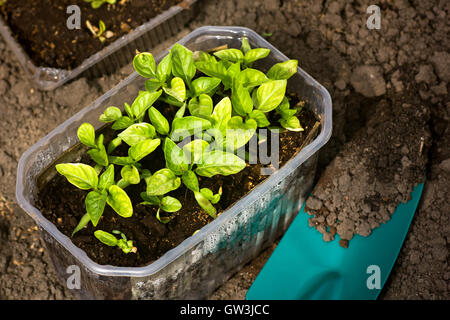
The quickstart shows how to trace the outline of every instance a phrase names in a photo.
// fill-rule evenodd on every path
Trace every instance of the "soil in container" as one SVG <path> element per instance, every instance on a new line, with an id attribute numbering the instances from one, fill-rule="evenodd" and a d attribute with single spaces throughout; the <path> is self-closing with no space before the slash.
<path id="1" fill-rule="evenodd" d="M 116 229 L 126 234 L 129 239 L 133 240 L 139 251 L 135 254 L 125 254 L 116 247 L 109 247 L 99 242 L 93 235 L 94 228 L 91 224 L 86 228 L 74 235 L 72 239 L 75 245 L 84 250 L 90 258 L 100 264 L 131 267 L 147 265 L 178 245 L 184 240 L 213 220 L 197 203 L 193 194 L 184 185 L 168 194 L 180 200 L 183 206 L 178 212 L 169 214 L 173 219 L 167 224 L 163 224 L 156 219 L 157 208 L 139 205 L 141 192 L 146 190 L 142 181 L 139 185 L 130 185 L 126 190 L 134 206 L 133 216 L 129 218 L 122 218 L 107 205 L 97 228 L 109 232 Z M 68 182 L 64 176 L 57 175 L 41 187 L 38 193 L 36 206 L 46 218 L 56 225 L 61 232 L 70 237 L 72 232 L 85 212 L 84 201 L 87 192 L 78 189 Z M 209 178 L 199 176 L 200 187 L 208 187 L 216 193 L 221 186 L 223 190 L 221 199 L 216 206 L 218 213 L 222 212 L 248 193 L 256 186 L 269 176 L 261 174 L 262 164 L 247 164 L 246 168 L 237 174 L 226 176 L 216 176 Z M 298 132 L 287 131 L 279 133 L 279 168 L 300 151 L 303 146 L 309 142 L 318 127 L 318 120 L 313 112 L 304 107 L 298 116 L 305 131 Z M 141 161 L 143 166 L 153 172 L 166 167 L 162 148 L 160 147 Z M 177 109 L 171 106 L 154 105 L 171 121 Z M 108 126 L 101 129 L 107 143 L 114 131 Z M 96 164 L 85 153 L 80 162 L 92 165 Z M 127 146 L 120 150 L 122 146 L 114 152 L 126 156 Z M 116 177 L 120 176 L 120 167 L 116 166 Z M 292 102 L 299 102 L 299 99 L 294 96 Z M 270 148 L 270 135 L 268 135 L 268 145 Z"/>
<path id="2" fill-rule="evenodd" d="M 83 1 L 63 0 L 42 0 L 38 1 L 20 0 L 7 0 L 0 8 L 0 12 L 16 39 L 22 46 L 32 61 L 39 67 L 51 67 L 69 70 L 78 66 L 86 59 L 117 39 L 133 30 L 174 5 L 178 4 L 183 0 L 117 0 L 115 5 L 104 4 L 99 8 L 93 9 L 90 4 Z M 81 8 L 81 29 L 70 30 L 67 26 L 67 20 L 70 15 L 66 13 L 67 7 L 76 4 Z M 113 35 L 102 42 L 91 33 L 85 24 L 87 20 L 94 26 L 98 26 L 100 20 L 104 22 L 107 30 Z"/>

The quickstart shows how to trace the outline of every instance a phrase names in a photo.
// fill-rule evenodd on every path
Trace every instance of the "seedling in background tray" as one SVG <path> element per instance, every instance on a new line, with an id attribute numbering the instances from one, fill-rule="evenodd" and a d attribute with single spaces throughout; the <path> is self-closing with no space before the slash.
<path id="1" fill-rule="evenodd" d="M 91 7 L 95 9 L 99 8 L 100 7 L 105 3 L 114 4 L 116 3 L 116 0 L 84 0 L 84 2 L 91 3 Z"/>
<path id="2" fill-rule="evenodd" d="M 257 128 L 267 127 L 295 131 L 303 130 L 297 117 L 302 105 L 291 108 L 289 99 L 286 95 L 287 80 L 297 71 L 297 60 L 291 60 L 273 65 L 266 74 L 252 67 L 255 62 L 268 56 L 271 50 L 260 48 L 252 49 L 248 41 L 244 37 L 241 49 L 222 47 L 211 54 L 206 52 L 193 52 L 179 44 L 175 44 L 157 66 L 151 53 L 139 51 L 132 62 L 137 73 L 146 78 L 145 90 L 140 92 L 131 105 L 124 103 L 124 113 L 117 107 L 111 106 L 104 111 L 98 120 L 112 124 L 111 128 L 118 133 L 105 147 L 102 133 L 96 139 L 94 127 L 86 122 L 81 125 L 77 133 L 81 142 L 90 148 L 88 153 L 96 164 L 94 168 L 85 164 L 58 164 L 55 168 L 73 184 L 83 190 L 91 190 L 86 197 L 86 214 L 81 220 L 74 233 L 86 226 L 90 220 L 96 228 L 107 202 L 122 218 L 130 217 L 133 213 L 132 203 L 124 190 L 131 185 L 142 186 L 140 205 L 157 206 L 156 217 L 161 223 L 168 223 L 176 216 L 171 214 L 182 209 L 182 202 L 170 194 L 183 184 L 193 195 L 200 207 L 214 219 L 218 214 L 214 205 L 220 201 L 223 192 L 220 186 L 217 191 L 200 187 L 201 177 L 209 178 L 219 175 L 226 176 L 240 173 L 246 166 L 246 161 L 237 155 L 238 149 L 244 147 L 256 133 Z M 104 243 L 111 246 L 118 246 L 126 253 L 132 251 L 132 245 L 122 233 L 118 241 L 115 236 L 97 229 L 95 236 Z M 142 160 L 161 146 L 166 166 L 152 173 L 143 164 Z M 163 111 L 170 107 L 178 109 L 170 123 Z M 121 167 L 119 180 L 114 178 L 114 166 Z M 128 146 L 127 150 L 122 147 L 120 156 L 114 152 L 123 142 Z M 268 119 L 279 119 L 272 123 Z"/>
<path id="3" fill-rule="evenodd" d="M 104 22 L 100 19 L 98 27 L 96 27 L 91 24 L 89 20 L 86 20 L 86 25 L 89 30 L 93 35 L 94 37 L 99 39 L 102 43 L 106 41 L 107 38 L 111 38 L 114 34 L 114 33 L 108 30 L 106 30 L 106 26 Z"/>

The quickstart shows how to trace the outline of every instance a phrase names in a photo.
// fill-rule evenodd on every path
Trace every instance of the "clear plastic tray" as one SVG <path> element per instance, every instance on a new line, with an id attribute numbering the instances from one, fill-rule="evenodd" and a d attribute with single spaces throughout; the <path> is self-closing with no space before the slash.
<path id="1" fill-rule="evenodd" d="M 187 299 L 204 298 L 284 233 L 302 205 L 312 186 L 318 157 L 318 151 L 328 140 L 332 131 L 332 103 L 328 91 L 299 67 L 297 72 L 289 81 L 289 89 L 307 101 L 307 105 L 321 120 L 318 135 L 293 158 L 254 189 L 224 212 L 212 222 L 152 263 L 144 267 L 120 267 L 98 264 L 93 261 L 52 223 L 48 221 L 34 205 L 40 174 L 56 161 L 64 161 L 59 157 L 64 153 L 75 157 L 73 150 L 79 145 L 76 133 L 78 126 L 84 122 L 91 122 L 98 130 L 103 124 L 98 121 L 99 115 L 110 105 L 120 106 L 127 101 L 131 101 L 144 86 L 144 80 L 135 73 L 87 107 L 63 123 L 24 153 L 19 162 L 17 178 L 16 195 L 19 205 L 35 220 L 41 231 L 58 274 L 63 278 L 67 278 L 66 269 L 69 265 L 79 265 L 82 271 L 81 288 L 78 292 L 82 298 Z M 272 51 L 264 61 L 265 67 L 289 59 L 252 30 L 240 27 L 200 27 L 179 41 L 193 50 L 210 49 L 227 43 L 229 47 L 240 47 L 242 37 L 247 37 L 253 47 L 267 47 Z M 156 58 L 158 62 L 167 51 Z"/>
<path id="2" fill-rule="evenodd" d="M 36 66 L 13 36 L 11 30 L 0 16 L 0 33 L 4 38 L 10 48 L 21 64 L 26 74 L 35 84 L 38 89 L 43 90 L 53 90 L 70 80 L 74 79 L 82 74 L 87 77 L 98 77 L 102 75 L 111 73 L 125 65 L 130 63 L 135 54 L 136 49 L 148 48 L 149 50 L 172 36 L 177 34 L 195 14 L 195 5 L 198 0 L 185 0 L 180 4 L 172 7 L 155 17 L 126 35 L 118 39 L 100 51 L 88 58 L 74 69 L 70 70 Z"/>

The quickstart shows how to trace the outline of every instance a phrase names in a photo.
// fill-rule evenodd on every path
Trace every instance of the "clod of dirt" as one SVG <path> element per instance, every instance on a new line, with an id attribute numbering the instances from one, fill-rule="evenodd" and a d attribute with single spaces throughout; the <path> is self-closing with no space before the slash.
<path id="1" fill-rule="evenodd" d="M 380 96 L 386 93 L 386 84 L 384 79 L 382 73 L 378 67 L 372 66 L 358 66 L 353 72 L 350 80 L 352 85 L 356 91 L 366 97 L 373 97 Z"/>
<path id="2" fill-rule="evenodd" d="M 341 152 L 326 169 L 318 183 L 312 195 L 306 203 L 308 213 L 314 215 L 308 222 L 324 235 L 323 240 L 328 241 L 334 240 L 335 236 L 331 229 L 335 230 L 341 239 L 340 244 L 344 247 L 349 246 L 348 242 L 357 234 L 366 237 L 370 235 L 372 230 L 389 221 L 398 203 L 407 201 L 414 185 L 424 181 L 428 147 L 431 136 L 427 126 L 429 111 L 425 107 L 406 104 L 389 104 L 386 100 L 382 100 L 376 107 L 375 113 L 369 120 L 366 128 L 357 133 L 353 139 L 345 145 Z"/>

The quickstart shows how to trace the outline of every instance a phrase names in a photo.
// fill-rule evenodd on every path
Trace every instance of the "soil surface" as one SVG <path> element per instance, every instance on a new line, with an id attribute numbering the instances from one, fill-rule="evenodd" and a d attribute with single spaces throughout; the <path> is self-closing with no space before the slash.
<path id="1" fill-rule="evenodd" d="M 450 299 L 449 245 L 450 241 L 450 203 L 447 198 L 450 191 L 450 105 L 448 91 L 450 78 L 449 1 L 390 1 L 384 0 L 377 2 L 381 9 L 381 30 L 369 30 L 366 26 L 368 1 L 264 0 L 247 1 L 227 0 L 203 0 L 204 5 L 196 19 L 177 38 L 202 25 L 243 25 L 268 36 L 268 41 L 291 58 L 299 59 L 301 67 L 326 87 L 333 100 L 333 135 L 330 141 L 320 152 L 318 180 L 338 155 L 344 161 L 363 155 L 348 149 L 350 144 L 373 146 L 381 145 L 376 133 L 369 134 L 369 128 L 374 128 L 381 110 L 391 113 L 403 110 L 415 110 L 426 117 L 417 132 L 432 134 L 424 147 L 425 159 L 408 157 L 414 167 L 421 167 L 426 160 L 426 182 L 421 201 L 396 264 L 379 298 L 384 299 Z M 131 70 L 129 66 L 117 71 L 114 75 L 98 79 L 79 79 L 53 92 L 39 93 L 26 82 L 15 58 L 0 38 L 0 108 L 3 114 L 3 124 L 0 128 L 0 233 L 0 299 L 72 299 L 72 293 L 57 278 L 34 223 L 15 203 L 14 191 L 17 162 L 23 152 L 47 133 L 125 77 Z M 246 292 L 275 247 L 274 244 L 217 290 L 210 299 L 244 299 Z M 424 176 L 407 174 L 385 183 L 386 188 L 396 188 L 398 197 L 406 194 L 413 184 L 420 182 Z M 414 139 L 402 139 L 412 157 L 418 135 L 413 134 Z M 159 52 L 176 39 L 171 39 L 151 52 Z M 371 190 L 370 182 L 359 182 L 362 190 Z M 389 200 L 389 205 L 396 206 L 402 198 Z M 357 209 L 362 210 L 363 203 L 356 203 Z"/>
<path id="2" fill-rule="evenodd" d="M 67 14 L 67 8 L 75 3 L 71 0 L 42 0 L 38 1 L 20 0 L 13 1 L 6 1 L 4 5 L 0 7 L 0 11 L 16 39 L 23 47 L 35 65 L 43 67 L 51 67 L 70 70 L 78 66 L 86 59 L 117 39 L 138 27 L 182 0 L 118 0 L 114 5 L 106 3 L 99 8 L 93 9 L 90 4 L 83 1 L 77 3 L 80 9 L 80 29 L 68 29 L 67 23 L 72 14 Z M 103 21 L 109 34 L 105 33 L 105 41 L 101 41 L 93 35 L 87 26 L 87 21 L 93 26 L 98 28 L 99 22 Z"/>
<path id="3" fill-rule="evenodd" d="M 166 224 L 159 222 L 156 217 L 157 206 L 143 206 L 138 204 L 143 201 L 140 197 L 140 193 L 145 191 L 145 181 L 137 185 L 130 185 L 126 190 L 133 204 L 133 216 L 129 218 L 122 218 L 113 211 L 111 207 L 106 206 L 104 213 L 96 228 L 90 225 L 71 237 L 74 244 L 85 251 L 89 257 L 99 264 L 132 267 L 148 265 L 213 220 L 197 203 L 193 193 L 182 184 L 178 189 L 167 194 L 180 200 L 183 206 L 180 210 L 169 215 L 162 212 L 161 217 L 168 216 L 173 220 Z M 39 193 L 37 207 L 41 212 L 65 234 L 70 237 L 81 218 L 86 213 L 84 203 L 87 192 L 79 189 L 70 184 L 65 177 L 57 174 Z M 247 165 L 245 169 L 236 174 L 228 176 L 216 176 L 209 178 L 198 176 L 200 188 L 208 188 L 216 194 L 221 187 L 223 192 L 220 200 L 215 206 L 219 214 L 225 210 L 249 192 L 269 176 L 261 174 L 262 164 Z M 305 131 L 299 132 L 283 132 L 279 135 L 280 153 L 279 168 L 297 153 L 316 122 L 315 114 L 305 108 L 297 115 Z M 97 229 L 106 231 L 119 230 L 127 236 L 138 249 L 137 254 L 124 254 L 119 248 L 106 246 L 99 242 L 92 234 Z M 166 167 L 162 147 L 158 147 L 152 154 L 141 161 L 142 167 L 154 172 Z M 167 110 L 164 114 L 170 123 L 176 110 L 165 105 L 160 105 L 160 111 Z M 122 145 L 115 151 L 114 155 L 126 157 L 128 148 Z M 95 163 L 86 154 L 81 161 L 94 167 Z M 111 137 L 117 133 L 110 129 L 104 135 Z M 120 168 L 116 166 L 115 177 L 120 176 Z M 166 114 L 168 109 L 173 109 L 170 115 Z M 268 136 L 267 145 L 272 145 Z M 110 141 L 105 138 L 105 146 Z M 293 101 L 290 105 L 295 105 L 297 101 Z"/>

